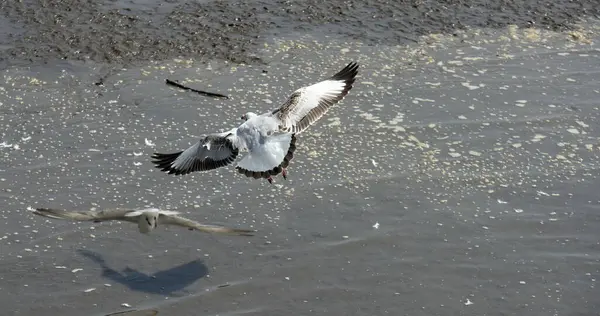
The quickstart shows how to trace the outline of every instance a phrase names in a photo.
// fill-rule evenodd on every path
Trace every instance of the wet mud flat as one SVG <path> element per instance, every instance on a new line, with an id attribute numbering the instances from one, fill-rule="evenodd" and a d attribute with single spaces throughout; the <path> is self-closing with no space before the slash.
<path id="1" fill-rule="evenodd" d="M 256 60 L 243 65 L 224 57 L 200 54 L 184 59 L 176 49 L 141 58 L 109 57 L 52 59 L 52 53 L 44 53 L 39 61 L 3 69 L 0 95 L 0 175 L 0 291 L 0 306 L 11 315 L 103 315 L 129 309 L 156 310 L 159 315 L 282 315 L 572 315 L 593 315 L 598 308 L 600 205 L 597 195 L 600 179 L 599 22 L 590 18 L 565 26 L 469 28 L 414 37 L 417 42 L 378 42 L 377 27 L 355 38 L 347 35 L 326 37 L 321 28 L 306 29 L 308 22 L 280 23 L 281 35 L 268 37 L 247 54 Z M 203 134 L 240 123 L 240 115 L 249 109 L 260 113 L 281 104 L 292 90 L 334 73 L 352 59 L 361 63 L 360 77 L 347 98 L 299 139 L 287 182 L 278 177 L 274 185 L 244 177 L 231 168 L 179 178 L 158 172 L 148 160 L 153 152 L 185 148 Z M 128 207 L 159 207 L 183 212 L 185 216 L 202 222 L 257 229 L 256 237 L 214 236 L 164 227 L 142 236 L 133 225 L 116 223 L 90 224 L 47 220 L 30 214 L 31 208 L 43 206 L 77 209 Z M 102 10 L 169 10 L 169 6 L 196 5 L 165 2 L 163 9 L 140 2 L 89 2 Z M 166 85 L 167 77 L 197 88 L 226 94 L 229 99 L 207 97 Z M 207 2 L 209 6 L 229 6 L 233 3 Z M 366 9 L 362 17 L 369 21 L 372 11 Z"/>
<path id="2" fill-rule="evenodd" d="M 293 2 L 281 0 L 213 1 L 81 0 L 34 0 L 12 1 L 0 1 L 0 65 L 25 64 L 35 61 L 50 61 L 55 59 L 84 60 L 120 65 L 179 57 L 187 57 L 206 60 L 215 58 L 234 62 L 255 63 L 263 62 L 256 52 L 271 37 L 310 32 L 345 40 L 358 40 L 370 45 L 380 44 L 392 45 L 416 42 L 419 36 L 435 33 L 451 34 L 455 31 L 470 28 L 498 28 L 513 24 L 522 27 L 533 27 L 558 31 L 570 29 L 581 18 L 599 16 L 600 9 L 595 0 L 570 1 L 566 0 L 511 1 L 465 0 L 426 1 L 422 0 L 394 1 L 370 0 Z"/>

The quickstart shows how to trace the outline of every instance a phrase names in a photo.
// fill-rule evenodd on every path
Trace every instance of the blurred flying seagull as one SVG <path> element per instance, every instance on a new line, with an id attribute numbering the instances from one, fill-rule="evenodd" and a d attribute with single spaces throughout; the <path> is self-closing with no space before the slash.
<path id="1" fill-rule="evenodd" d="M 226 132 L 209 134 L 200 139 L 197 143 L 185 150 L 173 153 L 154 153 L 152 162 L 162 171 L 177 175 L 183 175 L 198 171 L 207 171 L 226 166 L 234 162 L 240 151 L 249 153 L 239 161 L 236 167 L 239 173 L 256 179 L 265 178 L 272 184 L 272 176 L 282 173 L 283 177 L 288 178 L 286 169 L 293 157 L 295 149 L 296 135 L 301 133 L 327 113 L 330 108 L 345 97 L 353 86 L 359 67 L 356 62 L 351 62 L 343 69 L 328 79 L 312 85 L 303 87 L 293 92 L 284 104 L 277 109 L 259 115 L 250 111 L 241 117 L 244 123 Z"/>
<path id="2" fill-rule="evenodd" d="M 137 223 L 140 232 L 146 234 L 153 230 L 157 227 L 159 222 L 165 225 L 181 226 L 190 230 L 196 230 L 211 233 L 226 233 L 251 236 L 254 230 L 238 229 L 219 226 L 205 225 L 200 223 L 177 215 L 180 212 L 162 210 L 155 208 L 150 208 L 138 210 L 124 209 L 110 209 L 95 211 L 69 211 L 57 209 L 45 208 L 36 208 L 33 213 L 44 217 L 76 221 L 88 221 L 99 222 L 112 220 L 125 221 Z"/>

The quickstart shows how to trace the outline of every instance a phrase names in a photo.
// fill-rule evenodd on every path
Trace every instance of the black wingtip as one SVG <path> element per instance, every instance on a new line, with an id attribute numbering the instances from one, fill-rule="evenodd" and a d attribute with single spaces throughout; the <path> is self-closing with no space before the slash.
<path id="1" fill-rule="evenodd" d="M 356 61 L 351 62 L 345 67 L 340 71 L 331 77 L 330 80 L 343 81 L 345 85 L 343 90 L 335 101 L 337 102 L 344 98 L 349 92 L 352 89 L 358 73 L 359 64 Z"/>
<path id="2" fill-rule="evenodd" d="M 359 65 L 357 62 L 353 61 L 354 62 L 351 62 L 345 67 L 337 73 L 330 78 L 333 80 L 337 80 L 344 81 L 348 84 L 352 84 L 355 80 L 356 75 L 357 77 Z"/>
<path id="3" fill-rule="evenodd" d="M 173 168 L 173 164 L 175 161 L 184 151 L 166 154 L 160 153 L 154 153 L 152 156 L 155 167 L 166 173 L 179 176 L 180 175 L 186 175 L 198 171 L 206 171 L 216 169 L 228 165 L 234 161 L 239 153 L 239 150 L 231 147 L 231 155 L 225 159 L 217 161 L 207 158 L 203 161 L 197 160 L 181 169 Z"/>
<path id="4" fill-rule="evenodd" d="M 152 163 L 156 165 L 155 168 L 162 169 L 160 170 L 169 174 L 184 175 L 191 172 L 184 170 L 179 170 L 172 168 L 172 163 L 184 152 L 182 151 L 179 152 L 166 154 L 160 153 L 155 153 L 150 157 L 153 158 Z"/>

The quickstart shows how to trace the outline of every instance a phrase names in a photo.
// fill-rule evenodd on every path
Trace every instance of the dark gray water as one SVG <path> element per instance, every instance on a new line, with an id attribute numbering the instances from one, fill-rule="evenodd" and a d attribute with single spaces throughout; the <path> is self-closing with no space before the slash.
<path id="1" fill-rule="evenodd" d="M 598 178 L 600 135 L 598 123 L 600 51 L 597 21 L 590 20 L 573 27 L 577 31 L 508 28 L 479 28 L 417 38 L 418 44 L 377 44 L 357 39 L 326 37 L 320 32 L 293 32 L 270 38 L 252 53 L 263 63 L 239 64 L 224 60 L 171 59 L 117 67 L 95 61 L 64 60 L 3 69 L 0 95 L 0 197 L 0 305 L 8 315 L 102 315 L 126 309 L 156 309 L 160 315 L 528 315 L 598 315 L 600 291 L 596 288 L 600 267 Z M 278 177 L 274 185 L 241 176 L 232 168 L 180 177 L 159 173 L 149 161 L 151 153 L 184 149 L 202 134 L 231 127 L 248 108 L 260 112 L 279 106 L 292 90 L 335 73 L 353 59 L 361 64 L 360 77 L 347 98 L 307 133 L 300 135 L 288 182 Z M 156 206 L 184 212 L 186 216 L 204 222 L 258 229 L 256 237 L 214 236 L 164 226 L 148 236 L 139 234 L 135 226 L 125 223 L 72 223 L 31 216 L 30 207 L 77 209 Z M 166 77 L 231 96 L 229 100 L 208 98 L 166 86 Z"/>

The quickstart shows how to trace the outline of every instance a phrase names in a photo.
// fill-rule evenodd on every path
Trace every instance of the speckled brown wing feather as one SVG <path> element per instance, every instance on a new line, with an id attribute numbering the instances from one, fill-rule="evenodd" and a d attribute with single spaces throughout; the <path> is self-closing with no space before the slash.
<path id="1" fill-rule="evenodd" d="M 313 85 L 301 88 L 293 92 L 291 95 L 281 107 L 271 113 L 278 118 L 281 123 L 280 127 L 282 131 L 299 134 L 317 121 L 328 112 L 330 108 L 344 98 L 352 88 L 357 76 L 359 65 L 355 62 L 351 62 L 343 69 L 328 79 Z"/>

